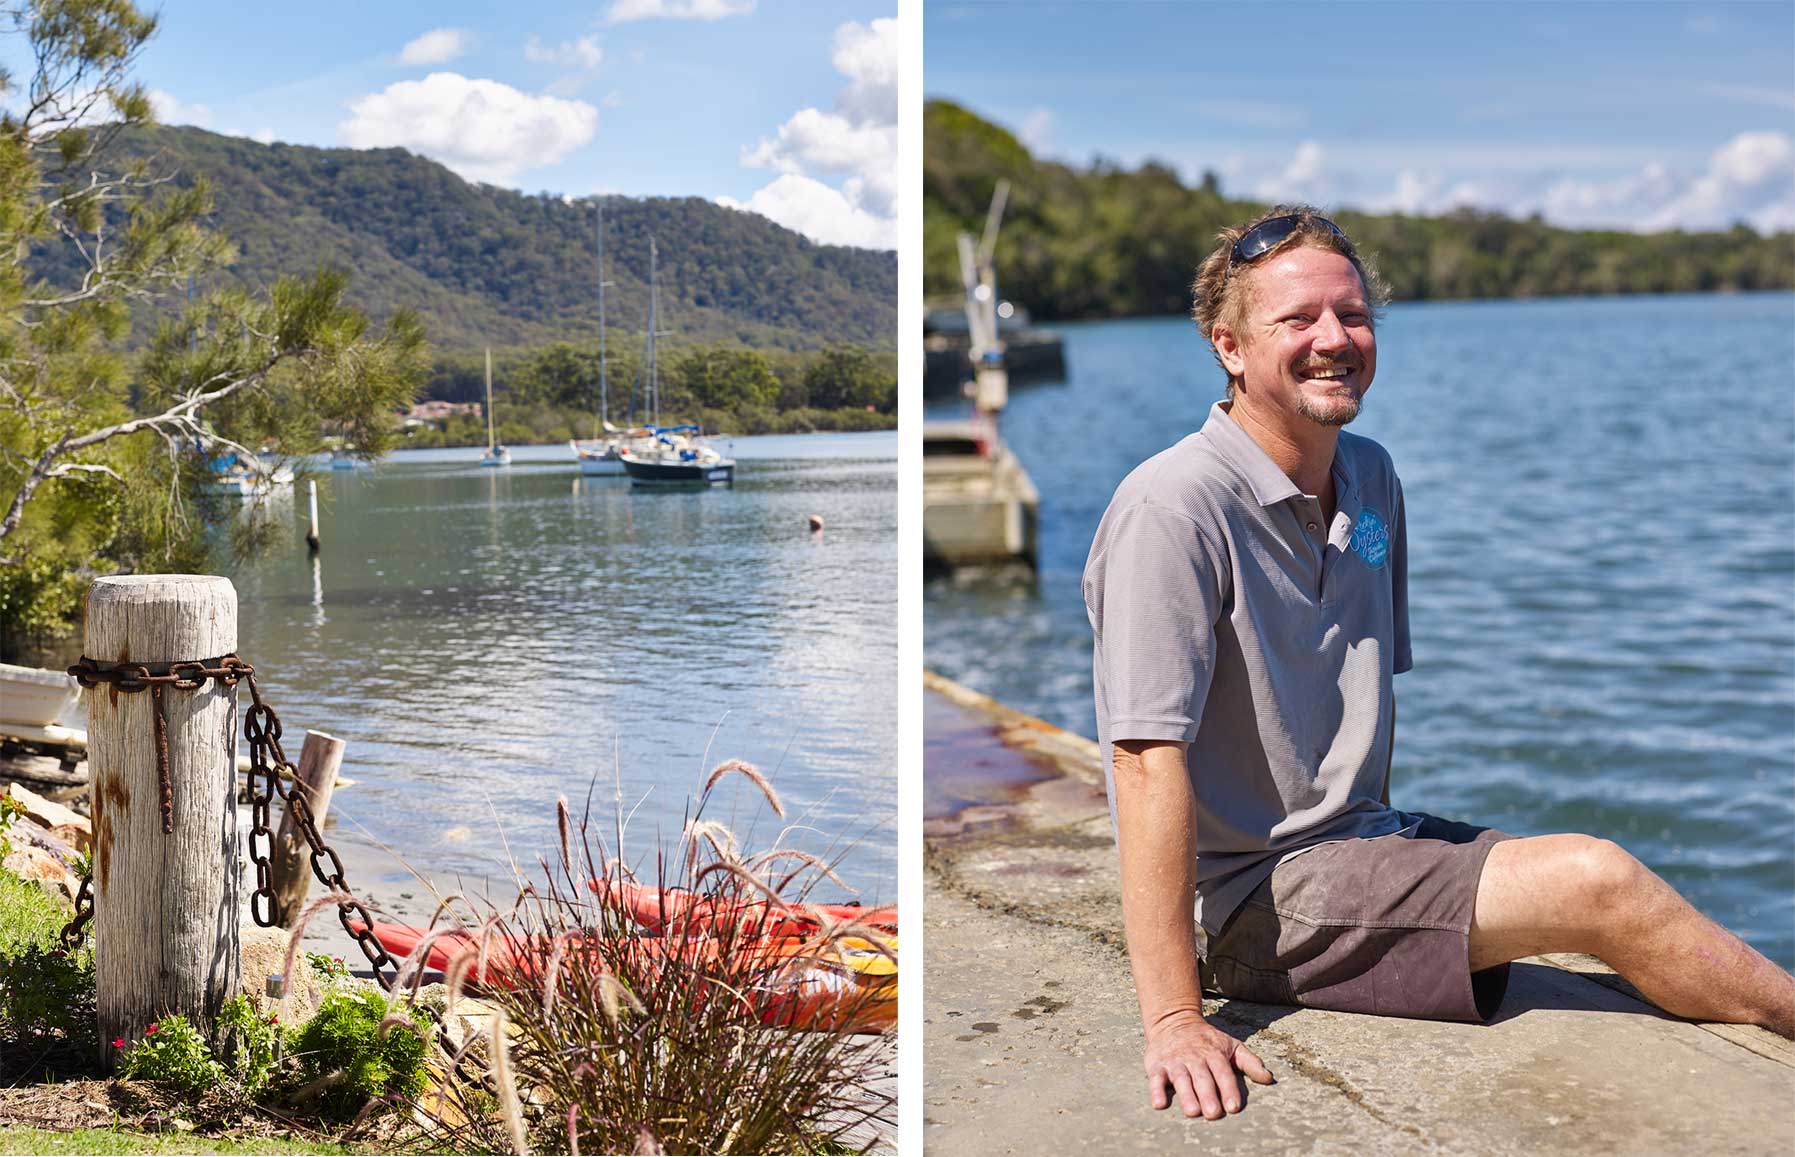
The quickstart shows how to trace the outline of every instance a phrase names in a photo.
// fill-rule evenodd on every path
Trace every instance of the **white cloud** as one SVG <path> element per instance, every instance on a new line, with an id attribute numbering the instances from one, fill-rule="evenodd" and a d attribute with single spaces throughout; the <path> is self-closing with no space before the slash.
<path id="1" fill-rule="evenodd" d="M 776 140 L 764 139 L 752 149 L 745 150 L 741 161 L 750 167 L 774 168 L 791 174 L 812 168 L 834 173 L 857 173 L 891 166 L 896 154 L 896 124 L 861 124 L 835 113 L 825 113 L 813 108 L 800 111 L 779 128 Z"/>
<path id="2" fill-rule="evenodd" d="M 597 36 L 586 36 L 570 41 L 547 45 L 537 36 L 533 35 L 528 38 L 524 50 L 526 59 L 589 71 L 597 69 L 602 59 L 602 51 Z"/>
<path id="3" fill-rule="evenodd" d="M 837 27 L 830 60 L 850 83 L 837 94 L 833 111 L 803 108 L 780 126 L 775 135 L 741 151 L 745 166 L 778 170 L 782 175 L 752 195 L 746 204 L 727 198 L 722 203 L 759 212 L 820 242 L 880 248 L 895 248 L 898 35 L 896 20 L 882 18 L 865 25 L 852 22 Z M 839 188 L 817 178 L 817 173 L 840 178 Z"/>
<path id="4" fill-rule="evenodd" d="M 438 160 L 468 179 L 498 184 L 512 184 L 520 171 L 554 163 L 593 138 L 598 128 L 599 110 L 586 102 L 547 95 L 530 95 L 493 80 L 471 79 L 452 72 L 438 72 L 417 81 L 402 81 L 352 102 L 350 119 L 339 125 L 339 136 L 345 145 L 358 148 L 402 146 Z"/>
<path id="5" fill-rule="evenodd" d="M 212 123 L 212 113 L 207 105 L 200 103 L 186 103 L 164 90 L 150 89 L 148 94 L 157 122 L 174 125 L 181 124 L 208 128 Z"/>
<path id="6" fill-rule="evenodd" d="M 754 193 L 745 204 L 724 196 L 717 201 L 727 207 L 755 212 L 820 243 L 856 246 L 865 248 L 892 249 L 896 247 L 895 221 L 889 217 L 876 214 L 858 204 L 846 193 L 812 178 L 795 173 L 785 173 Z"/>
<path id="7" fill-rule="evenodd" d="M 868 26 L 853 22 L 842 25 L 836 30 L 831 60 L 836 69 L 849 79 L 850 85 L 837 96 L 837 109 L 854 119 L 895 125 L 897 118 L 897 96 L 899 48 L 898 22 L 894 19 L 875 19 Z"/>
<path id="8" fill-rule="evenodd" d="M 1409 167 L 1396 173 L 1392 192 L 1361 199 L 1365 207 L 1435 215 L 1466 204 L 1519 217 L 1538 213 L 1555 225 L 1573 228 L 1616 228 L 1637 231 L 1725 229 L 1742 220 L 1764 232 L 1795 228 L 1795 142 L 1779 131 L 1742 132 L 1713 152 L 1701 167 L 1652 160 L 1631 169 L 1596 173 L 1568 171 L 1568 165 L 1526 173 L 1489 173 L 1452 180 L 1439 168 Z"/>
<path id="9" fill-rule="evenodd" d="M 273 144 L 277 138 L 275 131 L 271 126 L 264 126 L 251 134 L 251 139 L 263 144 Z"/>
<path id="10" fill-rule="evenodd" d="M 755 0 L 614 0 L 606 15 L 607 22 L 617 23 L 647 19 L 699 20 L 712 21 L 732 16 L 752 13 L 755 7 Z"/>
<path id="11" fill-rule="evenodd" d="M 1055 118 L 1051 110 L 1044 108 L 1036 108 L 1025 117 L 1016 135 L 1032 154 L 1039 156 L 1048 151 L 1052 145 Z"/>
<path id="12" fill-rule="evenodd" d="M 1742 219 L 1763 230 L 1795 228 L 1795 145 L 1783 132 L 1743 132 L 1714 153 L 1707 168 L 1684 192 L 1647 221 L 1646 228 L 1725 228 Z"/>
<path id="13" fill-rule="evenodd" d="M 1328 203 L 1335 184 L 1327 167 L 1326 151 L 1316 141 L 1305 141 L 1299 144 L 1294 155 L 1279 173 L 1259 184 L 1256 191 L 1261 198 L 1273 201 L 1304 201 L 1319 204 Z"/>
<path id="14" fill-rule="evenodd" d="M 413 66 L 423 66 L 447 63 L 465 54 L 471 46 L 471 37 L 464 29 L 446 27 L 429 31 L 410 41 L 402 48 L 399 58 L 401 64 Z"/>

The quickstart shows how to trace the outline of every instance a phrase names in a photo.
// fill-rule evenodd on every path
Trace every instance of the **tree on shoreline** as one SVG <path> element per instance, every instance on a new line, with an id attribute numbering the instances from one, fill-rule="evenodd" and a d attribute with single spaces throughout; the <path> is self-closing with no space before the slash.
<path id="1" fill-rule="evenodd" d="M 224 291 L 170 310 L 194 277 L 231 260 L 229 243 L 205 227 L 211 198 L 203 181 L 181 187 L 149 159 L 109 168 L 108 147 L 121 130 L 151 122 L 149 100 L 129 71 L 157 24 L 126 0 L 40 0 L 0 17 L 29 42 L 31 76 L 0 75 L 0 92 L 13 97 L 15 110 L 0 115 L 0 284 L 0 649 L 24 634 L 68 628 L 77 616 L 81 591 L 93 575 L 149 568 L 205 567 L 226 545 L 210 528 L 202 486 L 206 459 L 227 453 L 252 463 L 263 446 L 291 456 L 316 450 L 325 426 L 353 429 L 362 452 L 377 453 L 391 443 L 390 412 L 408 402 L 427 369 L 423 330 L 402 310 L 377 334 L 343 299 L 345 274 L 326 270 L 306 279 L 283 279 L 264 292 Z M 155 340 L 139 355 L 120 353 L 134 315 L 157 318 Z"/>

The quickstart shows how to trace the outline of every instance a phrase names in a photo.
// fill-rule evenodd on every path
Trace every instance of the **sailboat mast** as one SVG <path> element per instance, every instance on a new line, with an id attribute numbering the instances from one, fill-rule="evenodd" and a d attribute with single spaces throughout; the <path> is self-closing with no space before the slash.
<path id="1" fill-rule="evenodd" d="M 652 424 L 661 425 L 661 415 L 659 407 L 658 374 L 656 343 L 656 332 L 658 328 L 658 251 L 655 239 L 651 235 L 651 299 L 649 321 L 649 409 L 652 416 Z"/>
<path id="2" fill-rule="evenodd" d="M 492 363 L 490 347 L 485 348 L 485 379 L 487 423 L 489 428 L 488 454 L 492 453 L 496 445 L 494 430 L 492 399 Z"/>
<path id="3" fill-rule="evenodd" d="M 608 386 L 606 356 L 606 327 L 604 294 L 605 284 L 602 199 L 596 203 L 597 211 L 598 293 L 598 307 L 600 327 L 600 377 L 601 399 L 601 436 L 608 419 Z"/>

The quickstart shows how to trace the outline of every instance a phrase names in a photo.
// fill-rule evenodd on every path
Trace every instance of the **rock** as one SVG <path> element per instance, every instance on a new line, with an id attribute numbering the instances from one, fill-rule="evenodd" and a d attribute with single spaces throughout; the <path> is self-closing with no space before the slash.
<path id="1" fill-rule="evenodd" d="M 73 872 L 78 849 L 65 838 L 52 832 L 28 817 L 18 817 L 7 831 L 6 838 L 15 846 L 31 846 L 48 853 L 66 868 Z"/>
<path id="2" fill-rule="evenodd" d="M 263 928 L 248 921 L 239 926 L 240 954 L 240 991 L 250 995 L 262 1012 L 277 1012 L 283 1025 L 301 1024 L 315 1013 L 322 999 L 322 987 L 307 961 L 304 946 L 295 957 L 291 975 L 287 978 L 286 995 L 277 1000 L 266 996 L 268 976 L 280 973 L 284 966 L 289 940 L 289 931 L 278 928 Z"/>
<path id="3" fill-rule="evenodd" d="M 92 838 L 90 828 L 84 823 L 83 825 L 65 824 L 55 826 L 48 830 L 48 835 L 83 854 L 91 853 Z"/>
<path id="4" fill-rule="evenodd" d="M 91 834 L 91 821 L 68 807 L 50 801 L 13 782 L 8 789 L 8 796 L 23 806 L 27 815 L 47 829 L 53 830 L 60 827 L 71 825 Z"/>
<path id="5" fill-rule="evenodd" d="M 80 884 L 79 879 L 52 854 L 36 846 L 18 846 L 0 861 L 0 866 L 22 879 L 36 882 L 48 894 L 71 908 Z"/>

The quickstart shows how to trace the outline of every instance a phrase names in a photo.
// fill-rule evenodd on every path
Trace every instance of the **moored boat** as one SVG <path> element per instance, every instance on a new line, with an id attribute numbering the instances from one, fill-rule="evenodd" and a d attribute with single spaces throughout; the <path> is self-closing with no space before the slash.
<path id="1" fill-rule="evenodd" d="M 486 413 L 489 435 L 487 450 L 480 460 L 480 465 L 484 467 L 495 467 L 509 464 L 511 459 L 507 448 L 497 443 L 495 429 L 492 401 L 492 364 L 490 346 L 485 350 L 485 369 Z"/>
<path id="2" fill-rule="evenodd" d="M 643 485 L 706 486 L 733 484 L 736 461 L 721 454 L 704 440 L 698 426 L 687 425 L 674 427 L 647 427 L 650 435 L 621 448 L 620 455 L 624 467 L 633 483 Z"/>

